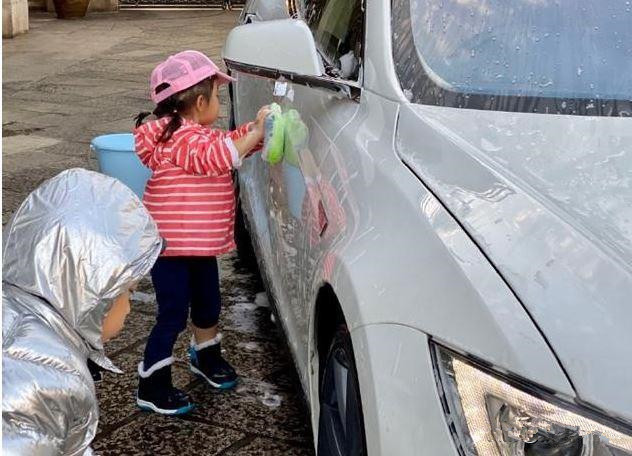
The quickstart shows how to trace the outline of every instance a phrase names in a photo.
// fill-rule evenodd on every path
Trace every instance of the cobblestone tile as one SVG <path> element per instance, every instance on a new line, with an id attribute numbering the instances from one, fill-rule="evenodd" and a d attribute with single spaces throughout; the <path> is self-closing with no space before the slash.
<path id="1" fill-rule="evenodd" d="M 233 430 L 211 425 L 146 413 L 141 413 L 136 418 L 120 428 L 114 430 L 106 438 L 97 440 L 93 446 L 96 453 L 106 456 L 127 456 L 131 455 L 164 456 L 208 456 L 221 454 L 224 449 L 243 438 L 244 434 Z"/>
<path id="2" fill-rule="evenodd" d="M 310 434 L 306 421 L 307 416 L 302 404 L 302 398 L 297 392 L 280 391 L 272 384 L 253 378 L 241 378 L 239 384 L 234 390 L 218 393 L 209 389 L 206 384 L 199 384 L 191 392 L 191 396 L 197 403 L 201 404 L 191 415 L 197 419 L 206 422 L 219 425 L 229 425 L 234 429 L 264 437 L 289 440 L 299 443 L 308 442 Z"/>
<path id="3" fill-rule="evenodd" d="M 285 456 L 289 455 L 296 456 L 309 456 L 314 453 L 308 445 L 302 446 L 295 444 L 279 441 L 275 439 L 270 439 L 256 438 L 247 445 L 235 451 L 226 452 L 227 455 L 236 456 Z"/>

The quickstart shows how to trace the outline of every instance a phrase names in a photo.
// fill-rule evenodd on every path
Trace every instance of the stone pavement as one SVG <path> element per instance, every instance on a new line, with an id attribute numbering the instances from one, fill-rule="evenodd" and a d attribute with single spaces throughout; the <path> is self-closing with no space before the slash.
<path id="1" fill-rule="evenodd" d="M 69 167 L 88 166 L 89 142 L 93 137 L 104 133 L 129 131 L 136 113 L 152 108 L 147 98 L 148 77 L 153 66 L 166 55 L 188 48 L 202 50 L 218 62 L 225 35 L 235 23 L 238 12 L 204 11 L 123 11 L 119 13 L 92 14 L 80 21 L 59 21 L 44 13 L 31 14 L 31 32 L 11 40 L 3 40 L 3 171 L 3 225 L 26 195 L 42 181 Z M 150 282 L 145 281 L 133 298 L 135 302 L 124 333 L 107 347 L 107 352 L 126 373 L 122 375 L 105 374 L 105 380 L 98 388 L 102 418 L 93 447 L 100 455 L 311 455 L 311 435 L 302 396 L 291 360 L 281 337 L 269 319 L 269 311 L 257 277 L 245 268 L 234 255 L 222 259 L 223 327 L 226 356 L 233 361 L 243 380 L 234 391 L 211 392 L 186 370 L 185 351 L 189 335 L 181 335 L 175 355 L 181 360 L 175 365 L 175 383 L 189 392 L 199 405 L 194 413 L 183 419 L 167 418 L 136 410 L 134 402 L 136 368 L 155 315 L 155 304 Z M 226 127 L 226 92 L 222 90 L 223 108 L 219 126 Z"/>

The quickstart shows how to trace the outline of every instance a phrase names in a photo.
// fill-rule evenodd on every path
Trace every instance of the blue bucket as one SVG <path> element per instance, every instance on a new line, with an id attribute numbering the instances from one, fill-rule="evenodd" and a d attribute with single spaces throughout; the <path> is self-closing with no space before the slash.
<path id="1" fill-rule="evenodd" d="M 135 152 L 133 134 L 125 133 L 127 134 L 111 134 L 99 136 L 93 139 L 91 143 L 91 147 L 96 153 L 99 169 L 103 173 L 120 180 L 130 188 L 142 199 L 147 180 L 151 177 L 151 171 L 143 165 Z"/>

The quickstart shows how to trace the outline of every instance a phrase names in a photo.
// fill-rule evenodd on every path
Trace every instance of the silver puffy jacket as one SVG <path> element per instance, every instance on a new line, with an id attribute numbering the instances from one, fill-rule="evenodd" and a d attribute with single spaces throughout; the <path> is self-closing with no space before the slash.
<path id="1" fill-rule="evenodd" d="M 63 172 L 42 185 L 27 197 L 3 231 L 3 293 L 2 300 L 3 350 L 2 383 L 3 455 L 72 455 L 91 454 L 90 445 L 97 428 L 98 408 L 93 381 L 87 367 L 88 357 L 107 370 L 117 370 L 105 356 L 101 339 L 102 321 L 114 298 L 149 271 L 159 254 L 162 244 L 156 225 L 137 197 L 119 181 L 87 170 L 74 169 Z"/>

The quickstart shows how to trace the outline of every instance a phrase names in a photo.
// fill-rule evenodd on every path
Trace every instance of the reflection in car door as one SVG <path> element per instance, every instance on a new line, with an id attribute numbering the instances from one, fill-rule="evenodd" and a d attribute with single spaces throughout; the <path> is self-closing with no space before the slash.
<path id="1" fill-rule="evenodd" d="M 310 304 L 314 298 L 311 294 L 314 281 L 326 280 L 334 266 L 327 261 L 327 251 L 336 240 L 342 236 L 345 215 L 340 202 L 341 197 L 337 184 L 341 174 L 339 154 L 354 152 L 337 150 L 336 139 L 353 119 L 359 108 L 359 102 L 328 89 L 323 89 L 288 83 L 286 95 L 280 99 L 286 119 L 286 145 L 283 163 L 269 167 L 269 179 L 270 229 L 274 260 L 278 273 L 275 279 L 282 294 L 284 324 L 293 334 L 291 341 L 299 366 L 307 366 Z M 363 23 L 361 1 L 337 0 L 307 0 L 305 7 L 305 19 L 311 29 L 329 74 L 342 81 L 357 81 L 359 76 Z"/>
<path id="2" fill-rule="evenodd" d="M 235 121 L 241 123 L 252 120 L 260 106 L 275 101 L 281 105 L 288 124 L 284 160 L 279 164 L 269 165 L 257 157 L 246 160 L 238 172 L 242 196 L 248 205 L 251 235 L 255 238 L 271 291 L 276 298 L 278 311 L 292 347 L 304 386 L 307 379 L 308 329 L 312 284 L 331 274 L 333 265 L 327 262 L 327 252 L 343 231 L 344 219 L 337 183 L 345 173 L 338 164 L 342 153 L 348 154 L 354 151 L 339 151 L 335 141 L 353 119 L 359 108 L 359 102 L 337 92 L 289 82 L 284 83 L 237 71 L 233 102 Z M 302 13 L 313 34 L 328 75 L 341 82 L 352 81 L 357 86 L 359 82 L 364 19 L 360 0 L 306 0 Z"/>

